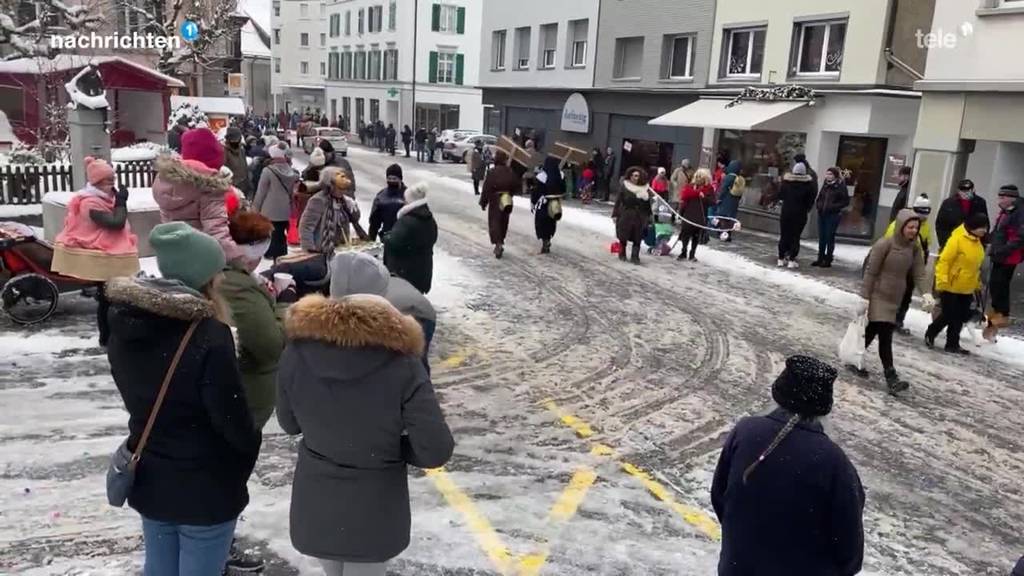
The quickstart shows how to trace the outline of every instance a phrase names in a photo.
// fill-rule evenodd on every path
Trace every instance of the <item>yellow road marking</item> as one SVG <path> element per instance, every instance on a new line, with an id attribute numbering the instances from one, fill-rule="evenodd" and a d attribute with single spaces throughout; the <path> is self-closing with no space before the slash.
<path id="1" fill-rule="evenodd" d="M 497 533 L 486 518 L 473 503 L 469 496 L 458 487 L 443 468 L 439 468 L 426 471 L 427 476 L 432 480 L 435 486 L 444 497 L 448 504 L 462 515 L 479 546 L 487 555 L 496 568 L 503 574 L 509 574 L 514 559 Z"/>
<path id="2" fill-rule="evenodd" d="M 441 367 L 449 369 L 458 368 L 466 362 L 466 356 L 461 351 L 453 354 L 439 363 Z"/>
<path id="3" fill-rule="evenodd" d="M 594 435 L 593 431 L 588 424 L 572 415 L 563 411 L 553 400 L 549 399 L 542 402 L 545 407 L 559 417 L 563 424 L 574 430 L 579 437 L 585 439 Z"/>

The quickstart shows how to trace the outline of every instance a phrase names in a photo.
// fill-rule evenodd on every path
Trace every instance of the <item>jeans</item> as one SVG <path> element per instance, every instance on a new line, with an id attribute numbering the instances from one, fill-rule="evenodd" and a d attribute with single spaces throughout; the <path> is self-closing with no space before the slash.
<path id="1" fill-rule="evenodd" d="M 842 217 L 842 213 L 831 213 L 827 214 L 819 214 L 818 225 L 819 223 L 819 240 L 818 261 L 831 261 L 833 257 L 835 246 L 835 240 L 838 228 Z"/>
<path id="2" fill-rule="evenodd" d="M 386 563 L 362 563 L 344 562 L 332 560 L 319 559 L 324 569 L 326 576 L 385 576 L 386 572 Z"/>
<path id="3" fill-rule="evenodd" d="M 885 373 L 895 373 L 892 347 L 895 324 L 887 322 L 869 322 L 866 329 L 865 338 L 865 347 L 869 347 L 877 335 L 879 342 L 879 356 Z"/>
<path id="4" fill-rule="evenodd" d="M 1010 286 L 1015 273 L 1016 265 L 998 264 L 993 262 L 991 270 L 989 282 L 989 286 L 991 298 L 991 305 L 994 310 L 1004 316 L 1010 316 Z"/>
<path id="5" fill-rule="evenodd" d="M 144 576 L 221 576 L 228 557 L 237 520 L 209 526 L 182 525 L 156 521 L 142 517 L 145 553 Z"/>
<path id="6" fill-rule="evenodd" d="M 946 340 L 945 349 L 950 350 L 956 350 L 960 348 L 960 334 L 964 324 L 969 320 L 973 301 L 973 295 L 956 294 L 943 291 L 941 295 L 941 311 L 939 317 L 931 323 L 926 332 L 926 337 L 933 340 L 942 330 L 946 328 Z"/>
<path id="7" fill-rule="evenodd" d="M 420 162 L 424 161 L 426 153 L 425 149 L 425 145 L 422 143 L 417 143 L 416 146 L 417 161 Z"/>
<path id="8" fill-rule="evenodd" d="M 405 157 L 410 157 L 410 142 L 406 141 L 403 142 L 405 153 Z"/>

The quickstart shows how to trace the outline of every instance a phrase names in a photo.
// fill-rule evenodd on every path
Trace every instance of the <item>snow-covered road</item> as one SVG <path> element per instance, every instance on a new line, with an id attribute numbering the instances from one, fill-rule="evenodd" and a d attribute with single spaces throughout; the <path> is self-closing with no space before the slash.
<path id="1" fill-rule="evenodd" d="M 516 202 L 506 257 L 499 262 L 490 255 L 484 219 L 462 165 L 418 165 L 403 158 L 406 182 L 428 181 L 432 208 L 441 228 L 432 298 L 441 313 L 432 358 L 436 385 L 457 442 L 455 457 L 443 473 L 412 472 L 413 530 L 411 547 L 392 565 L 395 574 L 714 574 L 719 532 L 707 496 L 720 441 L 738 418 L 770 407 L 769 386 L 790 353 L 808 353 L 833 361 L 854 297 L 836 286 L 797 278 L 726 253 L 704 250 L 695 264 L 649 257 L 641 268 L 619 263 L 609 252 L 611 220 L 599 210 L 568 207 L 550 256 L 539 256 L 527 205 Z M 1021 478 L 1021 343 L 1007 339 L 977 358 L 954 358 L 926 350 L 918 339 L 897 342 L 897 365 L 913 387 L 903 399 L 888 397 L 881 384 L 841 374 L 827 428 L 857 465 L 867 490 L 865 574 L 895 576 L 1003 575 L 1023 551 L 1018 528 L 1024 521 Z M 4 367 L 0 377 L 0 573 L 48 575 L 133 573 L 140 563 L 139 521 L 133 511 L 108 508 L 102 493 L 106 456 L 124 435 L 127 419 L 95 338 L 90 303 L 70 301 L 50 323 L 31 331 L 0 323 Z M 252 499 L 238 532 L 274 561 L 267 574 L 320 574 L 314 563 L 292 551 L 288 535 L 288 506 L 294 442 L 272 426 L 265 432 L 264 451 L 250 485 Z M 369 202 L 392 159 L 353 146 L 349 157 L 357 172 L 360 200 Z"/>

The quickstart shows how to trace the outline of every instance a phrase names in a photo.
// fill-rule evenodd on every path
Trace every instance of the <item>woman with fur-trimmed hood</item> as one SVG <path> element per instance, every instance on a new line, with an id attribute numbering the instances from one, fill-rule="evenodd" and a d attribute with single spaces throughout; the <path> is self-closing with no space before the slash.
<path id="1" fill-rule="evenodd" d="M 188 131 L 183 135 L 181 156 L 164 155 L 156 159 L 157 175 L 152 184 L 153 197 L 159 207 L 162 222 L 180 221 L 185 222 L 217 239 L 223 249 L 227 260 L 237 258 L 240 254 L 237 246 L 231 239 L 228 227 L 228 217 L 224 196 L 232 189 L 230 176 L 220 172 L 224 159 L 223 148 L 209 129 L 199 128 Z"/>
<path id="2" fill-rule="evenodd" d="M 651 192 L 648 186 L 648 176 L 643 168 L 635 166 L 628 169 L 622 183 L 620 192 L 611 217 L 616 221 L 616 233 L 620 246 L 619 259 L 625 261 L 627 257 L 626 252 L 628 243 L 633 242 L 630 259 L 633 264 L 640 264 L 640 256 L 641 245 L 651 214 Z"/>
<path id="3" fill-rule="evenodd" d="M 279 366 L 277 416 L 282 429 L 290 435 L 302 435 L 293 483 L 290 517 L 291 540 L 298 552 L 320 559 L 328 575 L 342 575 L 359 563 L 360 575 L 385 575 L 385 563 L 400 554 L 409 544 L 411 517 L 407 467 L 436 468 L 446 464 L 455 446 L 422 359 L 425 337 L 415 318 L 403 315 L 382 296 L 359 294 L 335 298 L 338 287 L 332 282 L 330 299 L 317 295 L 307 296 L 291 307 L 285 324 L 289 341 Z"/>

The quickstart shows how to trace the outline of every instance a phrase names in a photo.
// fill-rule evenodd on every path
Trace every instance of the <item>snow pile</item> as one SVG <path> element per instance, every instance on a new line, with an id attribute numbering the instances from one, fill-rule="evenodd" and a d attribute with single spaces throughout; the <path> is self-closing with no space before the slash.
<path id="1" fill-rule="evenodd" d="M 127 206 L 129 212 L 157 211 L 159 208 L 154 199 L 151 188 L 129 188 L 129 195 Z M 58 192 L 50 192 L 45 195 L 42 200 L 44 204 L 51 204 L 61 206 L 67 206 L 75 192 L 65 191 Z"/>
<path id="2" fill-rule="evenodd" d="M 42 215 L 42 204 L 13 204 L 11 205 L 0 205 L 0 220 L 7 218 L 12 218 L 37 215 Z"/>
<path id="3" fill-rule="evenodd" d="M 120 148 L 115 148 L 111 150 L 111 160 L 114 162 L 129 162 L 153 160 L 161 153 L 167 151 L 167 147 L 161 144 L 152 142 L 141 142 Z"/>

